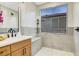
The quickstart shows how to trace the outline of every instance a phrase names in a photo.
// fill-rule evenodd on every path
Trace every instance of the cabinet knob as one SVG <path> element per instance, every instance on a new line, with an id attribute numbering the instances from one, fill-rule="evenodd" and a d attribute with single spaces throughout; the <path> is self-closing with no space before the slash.
<path id="1" fill-rule="evenodd" d="M 4 53 L 6 50 L 2 51 L 1 50 L 0 54 Z"/>
<path id="2" fill-rule="evenodd" d="M 4 52 L 2 51 L 0 53 L 1 54 Z"/>

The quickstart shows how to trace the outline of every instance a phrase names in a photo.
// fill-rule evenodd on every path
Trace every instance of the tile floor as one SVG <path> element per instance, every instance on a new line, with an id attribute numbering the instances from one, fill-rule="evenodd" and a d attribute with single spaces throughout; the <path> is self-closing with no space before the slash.
<path id="1" fill-rule="evenodd" d="M 54 49 L 44 47 L 34 56 L 73 56 L 74 54 L 70 52 L 60 50 Z"/>

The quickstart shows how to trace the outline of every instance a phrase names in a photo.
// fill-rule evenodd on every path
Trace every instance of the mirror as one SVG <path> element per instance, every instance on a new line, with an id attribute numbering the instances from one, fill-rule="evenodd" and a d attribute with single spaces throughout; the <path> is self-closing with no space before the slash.
<path id="1" fill-rule="evenodd" d="M 17 22 L 19 22 L 18 18 L 19 20 L 18 15 L 18 2 L 1 2 L 0 5 L 0 34 L 8 33 L 8 30 L 11 28 L 13 28 L 17 33 L 19 29 L 18 26 L 19 28 L 19 23 Z"/>

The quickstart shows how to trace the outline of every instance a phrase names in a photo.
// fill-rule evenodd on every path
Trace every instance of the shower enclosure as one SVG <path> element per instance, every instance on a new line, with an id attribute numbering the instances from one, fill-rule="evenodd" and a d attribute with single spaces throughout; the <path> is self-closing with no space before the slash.
<path id="1" fill-rule="evenodd" d="M 74 50 L 74 46 L 73 41 L 74 43 L 73 36 L 73 28 L 67 26 L 68 23 L 67 18 L 68 20 L 67 14 L 68 16 L 68 5 L 66 4 L 64 5 L 63 5 L 52 7 L 45 8 L 41 9 L 41 34 L 43 45 L 44 47 L 48 47 L 57 49 L 62 50 L 73 52 Z"/>

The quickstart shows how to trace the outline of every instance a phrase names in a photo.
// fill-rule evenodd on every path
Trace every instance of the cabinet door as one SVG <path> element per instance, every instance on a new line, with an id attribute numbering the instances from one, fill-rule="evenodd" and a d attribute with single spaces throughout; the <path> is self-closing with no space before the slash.
<path id="1" fill-rule="evenodd" d="M 31 56 L 31 45 L 27 45 L 24 49 L 24 55 L 27 56 Z"/>
<path id="2" fill-rule="evenodd" d="M 10 46 L 3 46 L 5 47 L 0 47 L 0 56 L 5 56 L 9 54 L 10 54 Z"/>
<path id="3" fill-rule="evenodd" d="M 24 56 L 24 48 L 20 49 L 12 53 L 12 56 Z"/>

